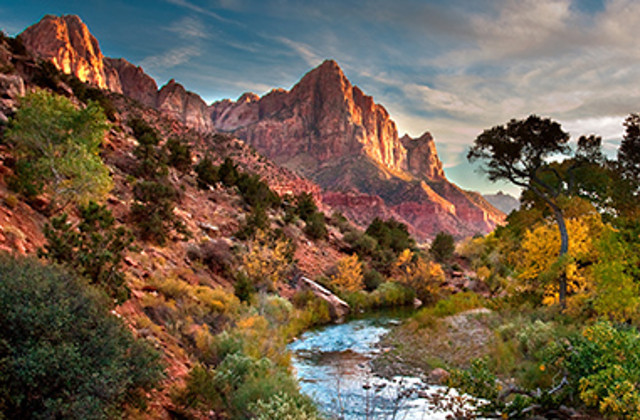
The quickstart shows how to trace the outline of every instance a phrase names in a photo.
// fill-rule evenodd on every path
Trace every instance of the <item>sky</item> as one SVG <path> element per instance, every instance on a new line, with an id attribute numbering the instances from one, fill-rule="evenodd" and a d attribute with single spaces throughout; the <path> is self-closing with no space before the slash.
<path id="1" fill-rule="evenodd" d="M 172 78 L 203 97 L 208 103 L 225 98 L 235 99 L 248 90 L 261 95 L 274 88 L 289 89 L 307 72 L 329 57 L 337 61 L 350 81 L 387 108 L 401 135 L 419 136 L 426 131 L 432 132 L 448 178 L 463 187 L 489 193 L 500 189 L 514 194 L 518 190 L 505 184 L 491 184 L 467 163 L 465 153 L 482 130 L 533 114 L 555 119 L 575 138 L 587 133 L 603 136 L 605 151 L 614 154 L 623 132 L 622 120 L 630 113 L 640 111 L 640 43 L 637 36 L 640 25 L 640 0 L 327 0 L 305 1 L 281 0 L 80 0 L 0 0 L 0 29 L 14 36 L 46 14 L 78 14 L 97 38 L 105 56 L 122 57 L 140 66 L 162 86 Z"/>

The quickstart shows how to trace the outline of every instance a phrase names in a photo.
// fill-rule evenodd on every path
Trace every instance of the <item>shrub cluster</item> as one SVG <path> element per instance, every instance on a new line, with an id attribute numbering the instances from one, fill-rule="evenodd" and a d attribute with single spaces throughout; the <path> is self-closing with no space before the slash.
<path id="1" fill-rule="evenodd" d="M 123 227 L 115 227 L 115 220 L 111 213 L 106 207 L 91 202 L 86 206 L 80 206 L 78 210 L 80 217 L 80 221 L 76 227 L 67 221 L 68 217 L 66 213 L 52 219 L 50 224 L 45 225 L 43 232 L 47 241 L 40 254 L 53 262 L 65 265 L 103 290 L 118 303 L 125 301 L 129 295 L 124 276 L 120 266 L 125 253 L 129 248 L 133 240 L 132 234 Z"/>
<path id="2" fill-rule="evenodd" d="M 121 416 L 124 403 L 141 403 L 144 392 L 154 386 L 162 375 L 162 369 L 158 362 L 158 354 L 143 342 L 134 339 L 127 327 L 108 311 L 100 294 L 62 269 L 44 265 L 32 259 L 20 260 L 0 255 L 0 305 L 2 312 L 0 319 L 0 404 L 3 416 L 16 419 L 37 418 L 102 419 Z"/>
<path id="3" fill-rule="evenodd" d="M 179 194 L 175 187 L 169 182 L 167 164 L 173 155 L 173 165 L 182 170 L 187 170 L 186 160 L 190 161 L 190 151 L 187 145 L 178 140 L 174 140 L 168 154 L 164 148 L 159 147 L 160 137 L 157 131 L 142 119 L 135 117 L 128 122 L 138 142 L 133 154 L 139 159 L 135 174 L 141 178 L 135 184 L 133 188 L 134 202 L 131 208 L 131 219 L 137 226 L 139 236 L 145 240 L 150 240 L 160 244 L 164 244 L 171 229 L 175 230 L 180 233 L 187 234 L 185 226 L 172 211 L 179 199 Z"/>

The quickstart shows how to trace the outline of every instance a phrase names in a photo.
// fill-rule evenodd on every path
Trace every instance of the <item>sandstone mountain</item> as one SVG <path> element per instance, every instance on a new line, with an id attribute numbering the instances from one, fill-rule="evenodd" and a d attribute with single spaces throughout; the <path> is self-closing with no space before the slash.
<path id="1" fill-rule="evenodd" d="M 219 130 L 228 132 L 242 139 L 273 160 L 308 177 L 325 189 L 324 202 L 362 224 L 368 223 L 375 217 L 393 217 L 409 224 L 414 234 L 421 239 L 433 237 L 438 231 L 447 231 L 460 236 L 489 231 L 505 217 L 478 194 L 465 191 L 447 181 L 432 137 L 428 132 L 415 139 L 406 135 L 400 139 L 395 125 L 385 108 L 351 84 L 335 61 L 328 60 L 304 76 L 289 92 L 281 89 L 272 91 L 261 98 L 253 94 L 243 94 L 236 103 L 228 100 L 215 103 L 211 106 L 214 126 Z"/>
<path id="2" fill-rule="evenodd" d="M 145 73 L 141 67 L 133 65 L 123 58 L 116 59 L 104 57 L 100 49 L 98 42 L 78 16 L 72 15 L 60 16 L 47 15 L 39 22 L 31 26 L 21 33 L 20 37 L 28 50 L 42 58 L 50 61 L 63 72 L 75 74 L 81 81 L 90 83 L 102 88 L 131 97 L 144 105 L 162 110 L 200 131 L 212 131 L 213 127 L 206 104 L 198 95 L 187 91 L 173 80 L 169 82 L 159 90 L 155 80 Z"/>
<path id="3" fill-rule="evenodd" d="M 58 17 L 48 15 L 20 35 L 26 46 L 42 58 L 49 60 L 64 72 L 72 73 L 82 80 L 130 97 L 149 107 L 155 108 L 203 133 L 224 132 L 240 138 L 274 161 L 309 178 L 324 188 L 323 203 L 365 226 L 375 217 L 393 217 L 407 224 L 419 240 L 429 239 L 440 231 L 447 231 L 459 237 L 489 231 L 505 217 L 478 194 L 463 190 L 446 180 L 431 134 L 426 133 L 416 139 L 406 136 L 400 138 L 395 124 L 385 108 L 351 84 L 335 61 L 328 60 L 308 73 L 290 91 L 275 89 L 262 97 L 249 93 L 242 95 L 237 101 L 225 100 L 208 106 L 199 96 L 172 80 L 158 91 L 156 82 L 141 69 L 123 59 L 104 58 L 96 40 L 77 16 Z"/>

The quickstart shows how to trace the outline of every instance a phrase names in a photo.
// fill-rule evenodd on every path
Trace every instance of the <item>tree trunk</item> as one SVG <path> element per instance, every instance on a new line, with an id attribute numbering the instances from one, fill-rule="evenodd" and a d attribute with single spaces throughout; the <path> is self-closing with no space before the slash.
<path id="1" fill-rule="evenodd" d="M 559 256 L 558 257 L 559 259 L 566 255 L 568 251 L 568 234 L 564 217 L 560 208 L 553 204 L 552 207 L 560 233 L 561 244 Z M 562 310 L 566 309 L 567 280 L 565 273 L 564 272 L 560 274 L 559 285 L 559 299 Z"/>

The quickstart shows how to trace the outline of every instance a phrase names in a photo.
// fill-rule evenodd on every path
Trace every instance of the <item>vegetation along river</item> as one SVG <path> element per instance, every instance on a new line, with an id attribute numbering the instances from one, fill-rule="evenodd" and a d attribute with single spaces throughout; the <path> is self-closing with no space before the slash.
<path id="1" fill-rule="evenodd" d="M 396 376 L 392 378 L 379 377 L 372 368 L 371 361 L 383 350 L 377 345 L 384 334 L 401 322 L 402 315 L 383 313 L 361 318 L 356 318 L 342 324 L 327 326 L 305 332 L 298 340 L 290 344 L 289 348 L 293 354 L 293 362 L 302 391 L 312 397 L 324 414 L 332 418 L 357 419 L 445 419 L 448 413 L 434 411 L 424 396 L 436 392 L 440 387 L 425 384 L 420 378 L 407 376 Z"/>

